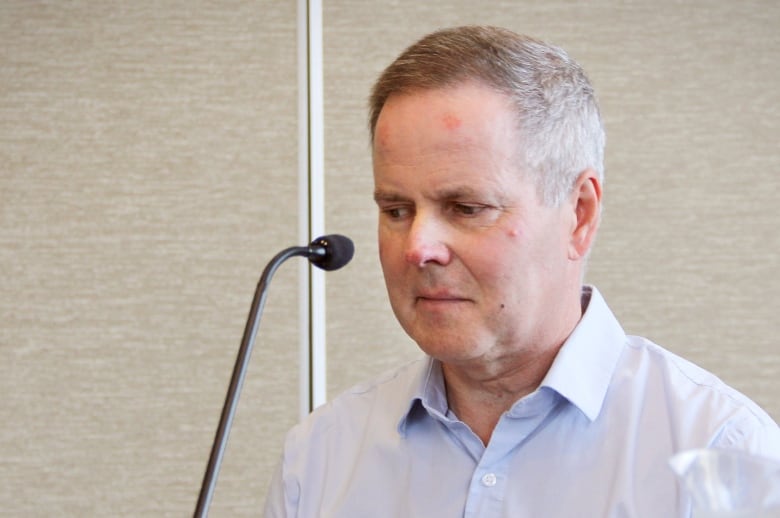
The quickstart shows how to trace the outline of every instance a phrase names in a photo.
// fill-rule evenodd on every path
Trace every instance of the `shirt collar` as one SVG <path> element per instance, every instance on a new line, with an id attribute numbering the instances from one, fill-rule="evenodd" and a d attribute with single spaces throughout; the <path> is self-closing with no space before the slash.
<path id="1" fill-rule="evenodd" d="M 541 385 L 555 391 L 581 410 L 592 422 L 600 412 L 612 375 L 626 339 L 625 333 L 598 290 L 594 286 L 585 285 L 582 290 L 581 299 L 583 316 L 561 348 Z M 405 435 L 408 425 L 421 412 L 445 421 L 448 408 L 445 386 L 440 361 L 428 357 L 427 362 L 422 362 L 415 381 L 411 385 L 409 404 L 398 425 L 399 434 Z"/>
<path id="2" fill-rule="evenodd" d="M 440 362 L 428 356 L 426 361 L 421 363 L 416 379 L 411 385 L 412 389 L 409 400 L 409 404 L 398 425 L 398 430 L 401 435 L 405 435 L 409 424 L 421 411 L 439 419 L 446 419 L 448 408 L 445 386 Z"/>
<path id="3" fill-rule="evenodd" d="M 613 373 L 626 340 L 625 333 L 598 290 L 592 286 L 584 286 L 582 293 L 583 316 L 561 348 L 541 385 L 554 390 L 580 409 L 591 421 L 595 420 L 601 410 Z"/>

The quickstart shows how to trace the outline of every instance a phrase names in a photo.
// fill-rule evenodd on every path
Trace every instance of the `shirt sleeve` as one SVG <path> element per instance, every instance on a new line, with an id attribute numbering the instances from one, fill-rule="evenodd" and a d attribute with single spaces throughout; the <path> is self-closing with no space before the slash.
<path id="1" fill-rule="evenodd" d="M 780 460 L 780 427 L 767 415 L 756 415 L 751 412 L 744 412 L 738 417 L 732 418 L 724 427 L 714 440 L 712 446 L 718 448 L 738 449 L 763 457 Z"/>
<path id="2" fill-rule="evenodd" d="M 295 516 L 295 513 L 287 514 L 283 477 L 283 459 L 280 459 L 275 470 L 267 493 L 263 517 L 266 518 L 286 518 Z"/>

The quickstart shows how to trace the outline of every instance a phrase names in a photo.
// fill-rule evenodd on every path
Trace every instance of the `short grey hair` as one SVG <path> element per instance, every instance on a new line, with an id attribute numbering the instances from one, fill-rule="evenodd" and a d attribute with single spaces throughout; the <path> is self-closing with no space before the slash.
<path id="1" fill-rule="evenodd" d="M 519 134 L 523 148 L 524 170 L 530 173 L 538 188 L 542 200 L 548 205 L 557 206 L 569 196 L 580 173 L 589 168 L 595 170 L 599 179 L 603 183 L 605 134 L 594 89 L 584 71 L 563 49 L 502 28 L 485 26 L 463 26 L 436 31 L 424 37 L 409 47 L 383 71 L 373 87 L 370 98 L 369 124 L 371 140 L 375 137 L 376 124 L 384 104 L 391 95 L 449 87 L 471 81 L 479 82 L 508 96 L 517 109 Z"/>

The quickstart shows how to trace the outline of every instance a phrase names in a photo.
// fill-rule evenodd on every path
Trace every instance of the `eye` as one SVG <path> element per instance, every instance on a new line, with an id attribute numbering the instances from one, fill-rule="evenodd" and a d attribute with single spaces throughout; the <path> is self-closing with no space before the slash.
<path id="1" fill-rule="evenodd" d="M 405 206 L 390 206 L 386 207 L 382 207 L 380 211 L 391 219 L 395 220 L 399 220 L 407 217 L 410 213 L 410 209 Z"/>
<path id="2" fill-rule="evenodd" d="M 478 215 L 487 208 L 483 205 L 454 202 L 453 202 L 451 206 L 452 211 L 463 216 L 476 216 Z"/>

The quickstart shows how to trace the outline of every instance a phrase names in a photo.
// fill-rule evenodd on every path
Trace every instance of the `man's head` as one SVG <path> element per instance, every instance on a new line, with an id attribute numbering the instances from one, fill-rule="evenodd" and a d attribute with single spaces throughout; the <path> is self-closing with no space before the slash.
<path id="1" fill-rule="evenodd" d="M 507 95 L 511 99 L 517 118 L 518 144 L 523 162 L 522 169 L 537 185 L 545 204 L 557 205 L 568 196 L 579 174 L 588 167 L 596 172 L 599 182 L 603 184 L 604 131 L 593 89 L 582 68 L 561 49 L 502 28 L 467 26 L 438 31 L 426 36 L 405 50 L 382 74 L 375 84 L 370 99 L 370 126 L 372 141 L 375 136 L 377 120 L 388 98 L 392 95 L 420 90 L 438 89 L 466 82 L 476 82 Z"/>
<path id="2" fill-rule="evenodd" d="M 462 28 L 436 33 L 404 53 L 382 76 L 374 90 L 371 120 L 376 201 L 380 211 L 378 230 L 379 252 L 391 305 L 401 325 L 424 351 L 448 364 L 508 365 L 510 356 L 516 360 L 548 354 L 562 343 L 580 318 L 579 296 L 583 264 L 598 227 L 601 195 L 600 172 L 601 128 L 593 95 L 580 69 L 540 43 L 497 29 Z M 567 177 L 542 192 L 535 178 L 565 170 Z"/>

